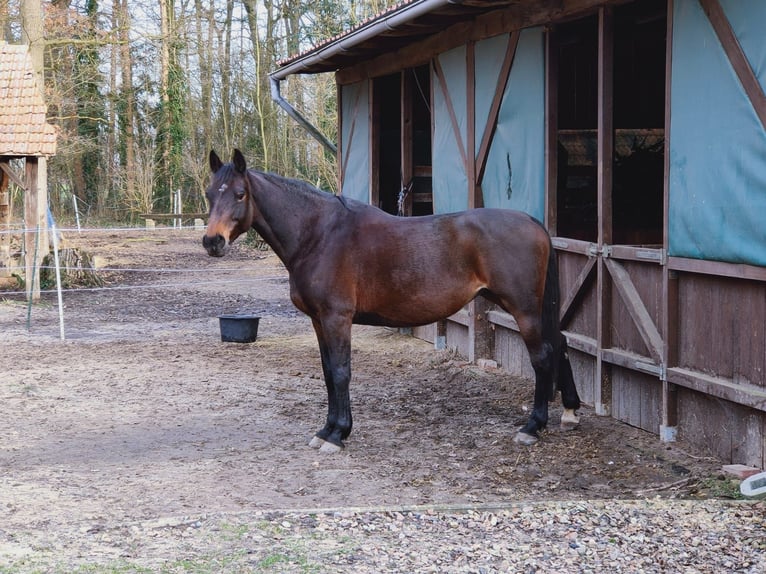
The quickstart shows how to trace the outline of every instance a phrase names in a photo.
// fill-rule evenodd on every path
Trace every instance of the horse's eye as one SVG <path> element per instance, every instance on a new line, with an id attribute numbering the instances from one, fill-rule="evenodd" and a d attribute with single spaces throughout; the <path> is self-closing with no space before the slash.
<path id="1" fill-rule="evenodd" d="M 235 196 L 238 201 L 240 201 L 244 199 L 246 194 L 244 190 L 236 190 L 235 192 Z"/>

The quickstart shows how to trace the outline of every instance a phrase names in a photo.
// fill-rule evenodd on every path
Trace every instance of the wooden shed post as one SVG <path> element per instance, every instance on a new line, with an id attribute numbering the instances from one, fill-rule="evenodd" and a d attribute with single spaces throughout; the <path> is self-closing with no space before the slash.
<path id="1" fill-rule="evenodd" d="M 8 189 L 9 179 L 3 170 L 0 168 L 0 277 L 10 277 L 10 235 L 8 232 L 10 229 L 10 195 Z"/>
<path id="2" fill-rule="evenodd" d="M 613 136 L 613 53 L 610 47 L 613 43 L 613 11 L 611 6 L 599 8 L 598 89 L 598 143 L 597 176 L 598 217 L 599 225 L 597 255 L 597 349 L 606 349 L 611 347 L 612 305 L 612 282 L 605 262 L 612 242 L 612 171 L 614 147 Z M 610 415 L 612 399 L 612 368 L 599 351 L 596 358 L 596 373 L 594 406 L 597 414 Z"/>
<path id="3" fill-rule="evenodd" d="M 47 193 L 45 187 L 40 194 L 40 169 L 38 157 L 27 157 L 25 161 L 26 186 L 24 197 L 24 209 L 25 231 L 24 235 L 25 257 L 25 276 L 28 300 L 36 301 L 40 300 L 40 289 L 39 266 L 48 251 L 47 214 Z"/>
<path id="4" fill-rule="evenodd" d="M 662 311 L 662 336 L 665 343 L 663 350 L 661 421 L 659 431 L 660 440 L 667 442 L 676 441 L 678 426 L 678 394 L 676 386 L 668 381 L 666 369 L 678 365 L 679 282 L 677 272 L 668 269 L 667 257 L 664 257 L 663 266 Z M 672 56 L 673 34 L 673 0 L 668 0 L 665 75 L 665 116 L 664 127 L 665 141 L 670 142 L 671 114 Z M 663 247 L 666 254 L 669 243 L 669 198 L 670 154 L 667 146 L 664 154 L 663 199 Z"/>

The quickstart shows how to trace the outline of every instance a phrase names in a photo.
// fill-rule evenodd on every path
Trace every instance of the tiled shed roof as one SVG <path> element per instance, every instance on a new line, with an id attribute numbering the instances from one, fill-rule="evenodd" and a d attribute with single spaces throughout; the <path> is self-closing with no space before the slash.
<path id="1" fill-rule="evenodd" d="M 46 122 L 46 107 L 26 45 L 12 45 L 0 40 L 0 156 L 50 156 L 56 153 L 56 127 Z"/>

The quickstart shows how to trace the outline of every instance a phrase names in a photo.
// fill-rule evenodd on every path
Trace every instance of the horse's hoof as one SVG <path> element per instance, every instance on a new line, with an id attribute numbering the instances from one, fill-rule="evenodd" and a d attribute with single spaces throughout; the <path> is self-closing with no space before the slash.
<path id="1" fill-rule="evenodd" d="M 565 409 L 561 417 L 560 428 L 563 431 L 568 431 L 573 430 L 578 427 L 580 421 L 574 409 Z"/>
<path id="2" fill-rule="evenodd" d="M 538 442 L 538 438 L 526 433 L 518 431 L 513 439 L 515 443 L 520 444 L 524 446 L 530 446 L 535 444 Z"/>
<path id="3" fill-rule="evenodd" d="M 342 451 L 343 447 L 327 441 L 324 441 L 319 450 L 321 453 L 330 454 L 336 454 Z"/>
<path id="4" fill-rule="evenodd" d="M 317 436 L 315 436 L 310 440 L 309 445 L 310 447 L 316 449 L 321 449 L 324 444 L 326 444 L 325 440 Z"/>

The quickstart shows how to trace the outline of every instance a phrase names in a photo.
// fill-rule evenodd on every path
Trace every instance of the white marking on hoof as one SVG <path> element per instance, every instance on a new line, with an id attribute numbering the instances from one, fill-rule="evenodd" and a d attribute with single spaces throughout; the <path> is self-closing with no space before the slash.
<path id="1" fill-rule="evenodd" d="M 323 453 L 328 454 L 336 454 L 342 451 L 342 447 L 334 444 L 330 442 L 324 441 L 319 450 Z"/>
<path id="2" fill-rule="evenodd" d="M 574 409 L 565 409 L 561 417 L 561 421 L 560 426 L 561 430 L 565 431 L 569 431 L 574 429 L 578 426 L 580 421 Z"/>
<path id="3" fill-rule="evenodd" d="M 520 444 L 525 446 L 529 446 L 533 445 L 538 442 L 538 438 L 526 433 L 520 431 L 516 433 L 513 439 L 515 443 Z"/>
<path id="4" fill-rule="evenodd" d="M 317 436 L 315 436 L 310 440 L 309 445 L 310 447 L 316 449 L 321 449 L 321 448 L 326 442 L 325 440 Z"/>

